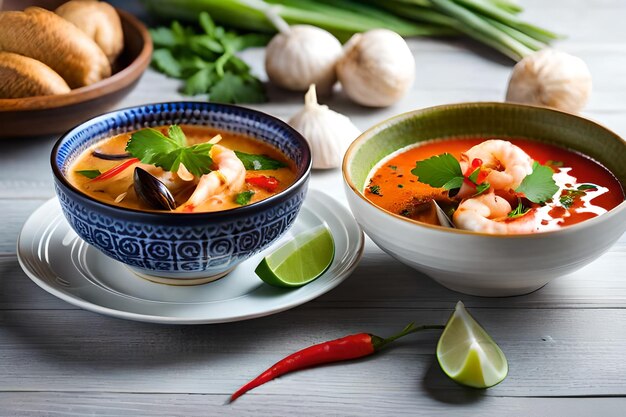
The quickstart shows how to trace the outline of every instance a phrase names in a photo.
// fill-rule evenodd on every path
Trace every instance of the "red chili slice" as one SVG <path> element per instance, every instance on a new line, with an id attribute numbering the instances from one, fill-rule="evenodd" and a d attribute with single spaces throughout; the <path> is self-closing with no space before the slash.
<path id="1" fill-rule="evenodd" d="M 252 177 L 246 178 L 246 182 L 250 184 L 258 187 L 264 189 L 269 192 L 273 192 L 276 191 L 279 185 L 279 181 L 275 177 L 259 176 L 257 177 Z"/>
<path id="2" fill-rule="evenodd" d="M 122 172 L 129 167 L 141 161 L 137 158 L 132 158 L 122 163 L 117 165 L 101 174 L 93 179 L 92 181 L 99 181 L 106 180 L 112 178 Z"/>

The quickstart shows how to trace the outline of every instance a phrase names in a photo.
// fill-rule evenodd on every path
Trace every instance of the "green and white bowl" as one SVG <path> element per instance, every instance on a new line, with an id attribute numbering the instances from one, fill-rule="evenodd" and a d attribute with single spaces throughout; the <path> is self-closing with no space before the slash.
<path id="1" fill-rule="evenodd" d="M 396 215 L 373 204 L 362 194 L 369 172 L 379 161 L 395 151 L 415 143 L 434 139 L 467 137 L 525 138 L 552 144 L 584 153 L 607 167 L 626 189 L 626 142 L 613 132 L 588 119 L 551 109 L 505 103 L 465 103 L 428 108 L 399 115 L 372 127 L 353 142 L 347 152 L 343 162 L 343 175 L 348 202 L 355 218 L 372 240 L 383 250 L 401 262 L 426 274 L 441 284 L 455 291 L 479 296 L 508 296 L 525 294 L 541 288 L 553 278 L 567 274 L 584 266 L 598 257 L 617 241 L 626 230 L 626 202 L 598 217 L 556 231 L 522 235 L 491 235 L 424 224 Z"/>

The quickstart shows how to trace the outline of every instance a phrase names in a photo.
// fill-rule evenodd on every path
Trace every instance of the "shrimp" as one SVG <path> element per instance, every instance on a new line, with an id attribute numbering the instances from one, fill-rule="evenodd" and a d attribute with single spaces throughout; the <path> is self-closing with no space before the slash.
<path id="1" fill-rule="evenodd" d="M 177 210 L 186 212 L 193 211 L 195 207 L 209 201 L 219 203 L 225 199 L 226 194 L 236 193 L 244 187 L 245 181 L 246 170 L 243 164 L 233 151 L 223 146 L 215 144 L 210 151 L 210 155 L 217 167 L 217 169 L 201 177 L 196 188 L 193 193 L 185 203 L 180 206 Z"/>
<path id="2" fill-rule="evenodd" d="M 535 209 L 531 209 L 527 214 L 517 218 L 510 218 L 506 215 L 511 211 L 511 206 L 506 199 L 498 196 L 494 192 L 475 197 L 464 200 L 458 207 L 453 216 L 453 221 L 456 227 L 462 229 L 491 234 L 521 234 L 538 232 L 540 222 L 535 215 Z"/>
<path id="3" fill-rule="evenodd" d="M 461 155 L 461 159 L 460 164 L 463 172 L 472 171 L 473 161 L 477 159 L 481 162 L 481 171 L 487 171 L 485 179 L 491 186 L 491 190 L 501 190 L 507 192 L 514 190 L 518 187 L 526 176 L 532 173 L 533 160 L 522 149 L 507 141 L 495 139 L 485 141 L 471 148 Z M 459 197 L 466 197 L 464 190 L 460 190 Z"/>

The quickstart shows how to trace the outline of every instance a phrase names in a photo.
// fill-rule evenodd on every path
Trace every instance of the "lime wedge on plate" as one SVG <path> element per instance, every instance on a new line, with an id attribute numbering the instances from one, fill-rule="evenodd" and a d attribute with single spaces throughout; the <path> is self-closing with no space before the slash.
<path id="1" fill-rule="evenodd" d="M 459 301 L 452 316 L 447 323 L 439 340 L 436 353 L 438 361 L 444 373 L 457 383 L 476 388 L 488 388 L 500 383 L 508 374 L 508 365 L 505 355 L 499 347 L 487 333 L 466 310 L 463 303 Z"/>
<path id="2" fill-rule="evenodd" d="M 333 261 L 335 250 L 334 241 L 332 235 L 326 226 L 320 226 L 311 230 L 300 233 L 293 239 L 285 244 L 263 259 L 254 271 L 266 283 L 274 286 L 291 288 L 302 286 L 314 280 L 324 273 Z"/>

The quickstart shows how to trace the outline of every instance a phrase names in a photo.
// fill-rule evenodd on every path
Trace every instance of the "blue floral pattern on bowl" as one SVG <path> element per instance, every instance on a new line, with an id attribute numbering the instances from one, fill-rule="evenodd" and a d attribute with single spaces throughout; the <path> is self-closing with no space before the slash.
<path id="1" fill-rule="evenodd" d="M 311 166 L 310 150 L 304 138 L 283 122 L 260 112 L 236 106 L 211 103 L 189 102 L 174 102 L 148 105 L 119 110 L 99 116 L 76 127 L 59 139 L 52 152 L 51 162 L 55 180 L 55 189 L 66 219 L 81 238 L 114 259 L 124 263 L 141 273 L 157 276 L 182 279 L 212 276 L 225 273 L 241 262 L 268 246 L 282 235 L 293 223 L 305 198 Z M 202 125 L 255 137 L 276 147 L 296 163 L 297 181 L 286 190 L 265 200 L 246 206 L 219 212 L 190 214 L 159 212 L 146 212 L 118 207 L 97 201 L 75 189 L 64 177 L 67 169 L 81 152 L 103 139 L 118 134 L 147 127 L 162 126 L 172 124 Z"/>

